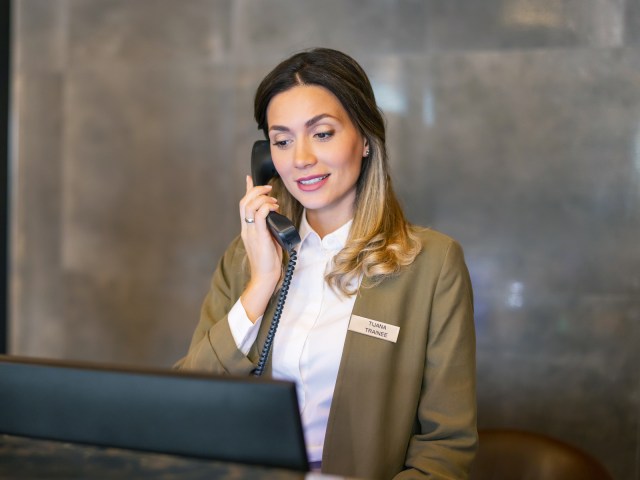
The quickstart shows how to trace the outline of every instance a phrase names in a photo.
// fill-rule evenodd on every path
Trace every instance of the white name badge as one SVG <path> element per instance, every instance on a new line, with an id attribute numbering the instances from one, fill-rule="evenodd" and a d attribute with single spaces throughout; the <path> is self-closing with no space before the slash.
<path id="1" fill-rule="evenodd" d="M 396 343 L 400 331 L 400 327 L 384 323 L 355 315 L 352 315 L 348 330 L 391 342 Z"/>

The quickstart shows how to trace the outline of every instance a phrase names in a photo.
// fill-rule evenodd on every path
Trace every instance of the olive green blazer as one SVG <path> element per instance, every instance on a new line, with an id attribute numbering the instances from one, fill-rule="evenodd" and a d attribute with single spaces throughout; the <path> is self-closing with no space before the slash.
<path id="1" fill-rule="evenodd" d="M 430 229 L 419 229 L 423 249 L 413 263 L 398 275 L 385 279 L 379 286 L 359 289 L 352 314 L 400 328 L 396 344 L 349 330 L 346 337 L 327 426 L 322 463 L 323 473 L 363 478 L 398 479 L 420 478 L 463 479 L 467 477 L 477 446 L 475 377 L 475 342 L 472 289 L 461 246 L 449 237 Z M 245 253 L 242 241 L 237 237 L 219 262 L 187 355 L 176 364 L 177 368 L 202 370 L 220 374 L 248 375 L 254 368 L 270 322 L 263 320 L 258 337 L 247 357 L 236 348 L 227 320 L 227 313 L 238 299 L 249 278 L 243 263 Z M 275 294 L 265 314 L 265 319 L 271 319 L 275 306 Z M 270 374 L 270 364 L 264 372 Z"/>

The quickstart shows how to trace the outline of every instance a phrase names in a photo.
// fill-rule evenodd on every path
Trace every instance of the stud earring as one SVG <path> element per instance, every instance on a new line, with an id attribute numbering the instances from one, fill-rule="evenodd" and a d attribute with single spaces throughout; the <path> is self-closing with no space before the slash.
<path id="1" fill-rule="evenodd" d="M 365 158 L 369 156 L 370 152 L 369 148 L 367 147 L 364 153 L 364 156 Z"/>

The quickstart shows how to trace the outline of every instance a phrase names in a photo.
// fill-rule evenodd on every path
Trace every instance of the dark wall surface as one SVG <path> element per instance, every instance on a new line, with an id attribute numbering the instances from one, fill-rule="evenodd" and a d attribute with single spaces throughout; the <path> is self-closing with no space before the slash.
<path id="1" fill-rule="evenodd" d="M 8 210 L 8 180 L 9 144 L 9 124 L 11 69 L 11 0 L 0 0 L 0 272 L 8 272 L 8 241 L 9 237 Z M 8 276 L 3 274 L 0 278 L 0 353 L 6 353 L 7 349 L 8 314 Z"/>
<path id="2" fill-rule="evenodd" d="M 17 149 L 12 161 L 11 352 L 31 355 L 168 366 L 186 351 L 216 260 L 239 229 L 237 203 L 242 195 L 252 142 L 260 136 L 252 120 L 252 97 L 259 80 L 278 61 L 298 49 L 319 45 L 342 49 L 360 61 L 368 72 L 388 122 L 389 147 L 396 188 L 412 221 L 436 228 L 458 239 L 464 247 L 475 290 L 480 427 L 521 427 L 557 436 L 594 454 L 621 480 L 640 478 L 640 57 L 640 8 L 636 0 L 452 0 L 347 2 L 340 0 L 317 2 L 221 0 L 15 0 L 14 96 Z"/>

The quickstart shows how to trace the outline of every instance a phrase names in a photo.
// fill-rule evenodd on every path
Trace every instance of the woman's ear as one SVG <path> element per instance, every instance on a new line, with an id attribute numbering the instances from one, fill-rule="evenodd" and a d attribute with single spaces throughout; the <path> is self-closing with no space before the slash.
<path id="1" fill-rule="evenodd" d="M 362 156 L 365 158 L 369 157 L 370 151 L 370 150 L 367 138 L 364 142 L 363 152 Z"/>

